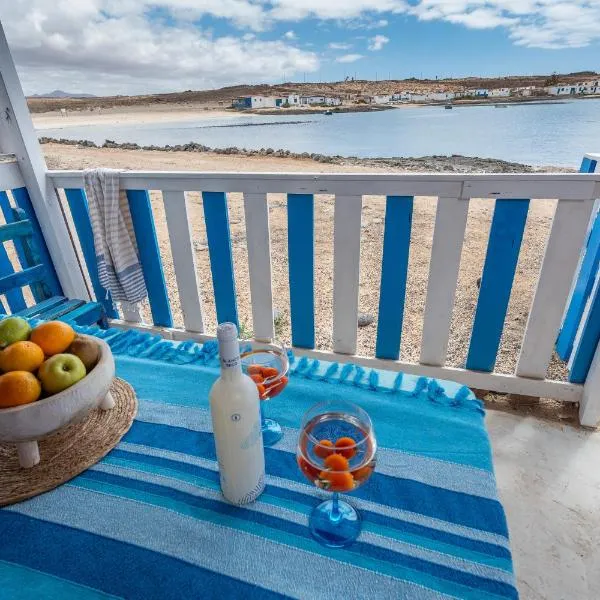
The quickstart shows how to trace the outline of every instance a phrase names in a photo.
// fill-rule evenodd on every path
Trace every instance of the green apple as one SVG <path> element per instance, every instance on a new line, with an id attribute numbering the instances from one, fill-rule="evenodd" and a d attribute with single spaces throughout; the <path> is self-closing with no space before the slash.
<path id="1" fill-rule="evenodd" d="M 43 390 L 49 394 L 56 394 L 70 387 L 82 379 L 86 376 L 86 369 L 82 361 L 77 356 L 70 354 L 56 354 L 45 361 L 40 367 L 38 373 L 38 377 L 41 381 Z"/>
<path id="2" fill-rule="evenodd" d="M 27 321 L 19 317 L 7 317 L 0 321 L 0 348 L 4 348 L 15 342 L 24 341 L 28 340 L 31 332 L 31 328 Z"/>

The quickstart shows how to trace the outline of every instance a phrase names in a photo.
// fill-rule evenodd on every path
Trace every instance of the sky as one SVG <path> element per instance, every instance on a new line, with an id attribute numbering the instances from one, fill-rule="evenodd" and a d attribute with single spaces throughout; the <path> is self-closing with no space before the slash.
<path id="1" fill-rule="evenodd" d="M 283 81 L 333 81 L 351 77 L 363 79 L 386 79 L 539 74 L 588 70 L 600 71 L 600 0 L 1 0 L 0 15 L 26 94 L 44 93 L 57 89 L 101 95 L 146 93 L 206 89 L 242 83 L 279 83 Z"/>

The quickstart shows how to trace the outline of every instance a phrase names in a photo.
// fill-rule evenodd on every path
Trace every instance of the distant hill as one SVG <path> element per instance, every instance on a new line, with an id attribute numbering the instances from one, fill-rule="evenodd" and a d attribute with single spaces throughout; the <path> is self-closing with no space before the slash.
<path id="1" fill-rule="evenodd" d="M 559 83 L 569 85 L 594 77 L 591 70 L 573 74 L 527 75 L 491 78 L 473 77 L 450 79 L 416 79 L 372 81 L 366 80 L 349 80 L 333 82 L 289 82 L 272 85 L 264 84 L 231 86 L 218 89 L 139 95 L 140 96 L 112 96 L 92 97 L 85 95 L 72 95 L 57 91 L 46 97 L 29 97 L 29 108 L 32 113 L 58 110 L 65 108 L 72 110 L 83 110 L 168 104 L 192 107 L 227 107 L 235 97 L 246 95 L 285 95 L 295 93 L 318 96 L 339 96 L 346 101 L 358 95 L 386 94 L 406 90 L 415 92 L 442 91 L 460 91 L 466 88 L 508 88 L 531 86 L 542 87 Z"/>
<path id="2" fill-rule="evenodd" d="M 98 97 L 92 94 L 80 93 L 73 93 L 67 92 L 60 90 L 55 90 L 49 93 L 39 94 L 35 94 L 29 97 L 34 98 L 95 98 Z"/>

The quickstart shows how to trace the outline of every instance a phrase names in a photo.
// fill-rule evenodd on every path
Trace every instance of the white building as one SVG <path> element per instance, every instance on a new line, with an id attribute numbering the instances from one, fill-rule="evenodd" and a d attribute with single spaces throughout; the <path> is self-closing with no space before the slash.
<path id="1" fill-rule="evenodd" d="M 316 105 L 325 104 L 325 97 L 321 96 L 302 96 L 300 99 L 300 104 L 305 105 Z"/>
<path id="2" fill-rule="evenodd" d="M 550 95 L 554 96 L 573 95 L 576 93 L 576 87 L 568 85 L 559 85 L 555 86 L 550 86 L 545 88 L 545 91 Z"/>
<path id="3" fill-rule="evenodd" d="M 245 96 L 236 99 L 233 101 L 232 106 L 239 109 L 249 109 L 272 108 L 278 106 L 282 103 L 281 98 L 260 96 Z"/>
<path id="4" fill-rule="evenodd" d="M 302 103 L 300 102 L 301 98 L 299 94 L 290 94 L 286 99 L 288 104 L 291 106 L 298 106 Z"/>
<path id="5" fill-rule="evenodd" d="M 325 100 L 325 104 L 328 106 L 338 106 L 342 105 L 342 101 L 341 98 L 337 97 L 326 97 Z"/>
<path id="6" fill-rule="evenodd" d="M 496 89 L 491 89 L 489 90 L 488 97 L 509 97 L 511 94 L 511 89 L 509 88 L 500 88 Z"/>
<path id="7" fill-rule="evenodd" d="M 586 95 L 593 94 L 600 94 L 600 79 L 581 83 L 573 84 L 561 84 L 559 85 L 546 87 L 545 90 L 549 95 L 556 96 L 571 95 L 582 94 Z"/>
<path id="8" fill-rule="evenodd" d="M 389 104 L 392 100 L 392 95 L 386 94 L 382 95 L 374 95 L 372 101 L 375 104 Z"/>
<path id="9" fill-rule="evenodd" d="M 441 102 L 451 100 L 455 98 L 455 94 L 452 92 L 430 92 L 425 95 L 427 101 Z"/>

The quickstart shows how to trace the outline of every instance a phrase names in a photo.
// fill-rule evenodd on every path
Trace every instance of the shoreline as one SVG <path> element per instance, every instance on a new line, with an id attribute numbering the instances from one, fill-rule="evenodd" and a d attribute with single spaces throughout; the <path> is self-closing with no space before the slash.
<path id="1" fill-rule="evenodd" d="M 550 166 L 539 167 L 492 158 L 472 157 L 460 155 L 437 155 L 417 157 L 392 157 L 362 158 L 353 156 L 327 155 L 315 153 L 297 153 L 282 149 L 264 148 L 256 150 L 235 147 L 221 148 L 213 148 L 194 142 L 176 145 L 140 145 L 136 143 L 118 143 L 108 139 L 101 146 L 90 140 L 74 140 L 41 136 L 39 140 L 41 144 L 54 144 L 79 148 L 112 149 L 146 152 L 179 153 L 179 152 L 229 156 L 254 157 L 308 161 L 327 164 L 350 166 L 371 167 L 414 172 L 489 173 L 524 173 L 547 172 L 569 172 L 573 170 L 562 167 Z"/>
<path id="2" fill-rule="evenodd" d="M 147 104 L 131 106 L 115 106 L 104 108 L 76 108 L 68 111 L 64 114 L 59 110 L 31 113 L 36 130 L 70 128 L 75 126 L 116 125 L 138 125 L 192 121 L 209 121 L 217 119 L 234 120 L 264 116 L 321 115 L 330 109 L 335 114 L 374 112 L 402 109 L 417 109 L 425 107 L 438 107 L 443 108 L 446 102 L 425 102 L 421 103 L 402 103 L 390 105 L 343 105 L 339 107 L 315 107 L 237 110 L 205 104 L 181 103 Z M 569 97 L 545 97 L 495 98 L 451 101 L 454 108 L 477 106 L 496 105 L 509 106 L 547 104 L 564 104 L 574 100 L 599 100 L 600 96 Z"/>

